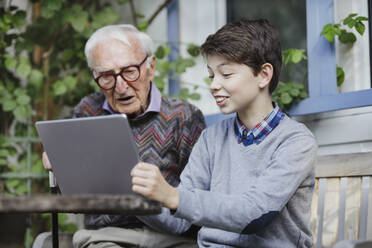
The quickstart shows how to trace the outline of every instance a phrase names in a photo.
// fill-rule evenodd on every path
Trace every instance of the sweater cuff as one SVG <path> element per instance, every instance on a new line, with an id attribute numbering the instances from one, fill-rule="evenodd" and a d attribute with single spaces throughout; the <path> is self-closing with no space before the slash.
<path id="1" fill-rule="evenodd" d="M 183 219 L 189 220 L 188 216 L 189 216 L 190 209 L 194 209 L 195 212 L 196 210 L 193 206 L 194 204 L 192 194 L 193 196 L 193 192 L 186 189 L 180 185 L 177 189 L 178 189 L 179 193 L 179 202 L 178 207 L 174 214 L 174 217 L 181 218 L 185 218 Z"/>

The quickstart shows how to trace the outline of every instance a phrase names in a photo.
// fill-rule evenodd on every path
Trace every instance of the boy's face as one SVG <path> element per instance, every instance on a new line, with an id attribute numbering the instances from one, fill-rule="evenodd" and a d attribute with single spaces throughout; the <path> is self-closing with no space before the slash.
<path id="1" fill-rule="evenodd" d="M 261 80 L 260 72 L 256 77 L 253 72 L 253 71 L 248 65 L 232 62 L 220 56 L 208 55 L 207 58 L 207 63 L 209 75 L 211 79 L 211 83 L 210 90 L 218 105 L 222 113 L 225 114 L 236 112 L 246 112 L 259 107 L 260 102 L 259 97 L 260 92 L 262 92 L 262 87 L 260 86 Z"/>

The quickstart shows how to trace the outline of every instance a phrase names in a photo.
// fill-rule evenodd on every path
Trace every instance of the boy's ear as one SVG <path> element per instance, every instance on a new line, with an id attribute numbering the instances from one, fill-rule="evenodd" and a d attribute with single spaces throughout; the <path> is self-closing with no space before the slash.
<path id="1" fill-rule="evenodd" d="M 269 85 L 270 82 L 272 78 L 273 74 L 273 67 L 270 63 L 266 63 L 261 66 L 261 71 L 259 73 L 259 77 L 260 75 L 261 79 L 259 83 L 259 87 L 262 88 L 264 88 Z"/>

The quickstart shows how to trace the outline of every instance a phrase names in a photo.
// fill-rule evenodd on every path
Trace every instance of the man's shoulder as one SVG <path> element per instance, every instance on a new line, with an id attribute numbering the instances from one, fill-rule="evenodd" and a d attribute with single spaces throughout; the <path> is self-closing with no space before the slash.
<path id="1" fill-rule="evenodd" d="M 102 108 L 105 98 L 104 94 L 101 92 L 96 92 L 84 97 L 75 108 L 74 111 L 74 117 L 93 116 L 99 115 L 101 114 L 103 110 Z"/>
<path id="2" fill-rule="evenodd" d="M 186 119 L 190 118 L 193 115 L 197 115 L 202 116 L 202 113 L 197 107 L 190 103 L 184 100 L 172 98 L 167 98 L 169 97 L 162 96 L 161 112 L 166 115 L 169 116 L 181 116 L 185 118 Z"/>

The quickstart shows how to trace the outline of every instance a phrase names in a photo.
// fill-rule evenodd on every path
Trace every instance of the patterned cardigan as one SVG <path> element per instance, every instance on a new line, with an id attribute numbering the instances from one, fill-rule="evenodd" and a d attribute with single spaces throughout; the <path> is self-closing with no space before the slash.
<path id="1" fill-rule="evenodd" d="M 137 145 L 141 161 L 151 163 L 158 166 L 168 183 L 174 186 L 178 185 L 180 181 L 179 177 L 187 162 L 193 146 L 199 137 L 205 126 L 204 118 L 200 110 L 194 106 L 179 99 L 169 99 L 163 96 L 161 100 L 160 112 L 150 112 L 138 118 L 129 119 L 135 141 Z M 130 228 L 139 227 L 145 225 L 133 216 L 103 215 L 87 215 L 85 219 L 85 224 L 87 228 L 98 228 L 106 226 L 116 226 Z M 102 108 L 105 98 L 102 92 L 94 93 L 82 99 L 75 109 L 73 115 L 75 118 L 92 116 L 109 115 L 110 113 Z"/>

